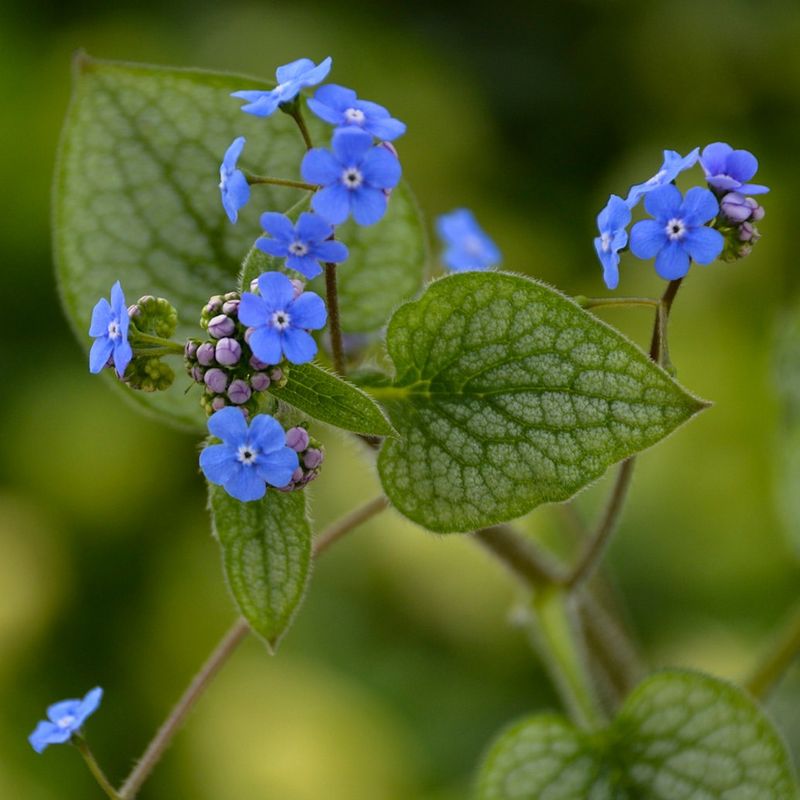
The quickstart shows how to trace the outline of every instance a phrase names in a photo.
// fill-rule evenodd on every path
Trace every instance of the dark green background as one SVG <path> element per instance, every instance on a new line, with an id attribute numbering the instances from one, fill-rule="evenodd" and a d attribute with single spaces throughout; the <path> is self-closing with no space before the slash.
<path id="1" fill-rule="evenodd" d="M 798 592 L 800 572 L 788 522 L 776 510 L 776 490 L 792 478 L 774 464 L 784 431 L 774 369 L 775 326 L 797 306 L 797 186 L 800 175 L 800 7 L 794 2 L 692 1 L 493 4 L 432 2 L 311 4 L 116 3 L 5 2 L 0 16 L 0 84 L 4 101 L 0 140 L 3 296 L 2 411 L 0 423 L 0 796 L 36 800 L 100 797 L 74 753 L 59 747 L 37 757 L 24 740 L 49 702 L 103 685 L 107 696 L 87 731 L 112 777 L 121 779 L 194 670 L 233 618 L 206 518 L 194 440 L 137 415 L 86 370 L 84 349 L 67 330 L 54 289 L 48 221 L 50 185 L 59 126 L 69 97 L 69 55 L 80 46 L 95 56 L 243 71 L 270 78 L 276 66 L 301 56 L 334 58 L 333 79 L 386 106 L 410 126 L 399 146 L 406 174 L 428 216 L 469 205 L 505 253 L 505 266 L 535 275 L 573 294 L 605 292 L 592 248 L 594 217 L 608 196 L 652 175 L 666 146 L 683 152 L 717 139 L 752 150 L 761 159 L 760 181 L 771 186 L 761 240 L 750 259 L 694 269 L 675 306 L 671 342 L 681 381 L 716 405 L 640 460 L 632 498 L 608 561 L 651 664 L 699 667 L 733 679 L 744 676 Z M 301 800 L 464 800 L 476 760 L 496 730 L 518 715 L 557 703 L 547 681 L 509 615 L 517 596 L 507 575 L 466 537 L 433 537 L 387 514 L 343 543 L 318 565 L 306 606 L 276 659 L 249 641 L 212 687 L 141 797 Z M 313 489 L 318 528 L 377 490 L 372 468 L 360 465 L 355 445 L 328 433 L 329 467 Z M 800 675 L 795 671 L 771 705 L 798 753 Z M 625 258 L 619 292 L 654 294 L 663 287 L 649 264 Z M 642 342 L 650 322 L 642 309 L 605 315 Z M 531 532 L 558 539 L 560 515 L 545 507 L 525 521 Z M 605 483 L 581 495 L 576 507 L 588 520 L 601 504 Z"/>

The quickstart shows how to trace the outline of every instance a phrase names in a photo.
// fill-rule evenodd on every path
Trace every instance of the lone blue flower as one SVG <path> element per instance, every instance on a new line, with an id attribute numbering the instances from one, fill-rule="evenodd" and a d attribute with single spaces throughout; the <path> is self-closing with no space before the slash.
<path id="1" fill-rule="evenodd" d="M 319 262 L 339 263 L 347 259 L 348 251 L 343 243 L 329 239 L 333 233 L 333 226 L 317 214 L 305 212 L 300 216 L 295 226 L 286 215 L 273 212 L 268 212 L 261 215 L 261 225 L 272 238 L 261 238 L 256 241 L 256 246 L 265 253 L 280 258 L 287 258 L 286 264 L 289 268 L 299 272 L 310 280 L 323 272 Z"/>
<path id="2" fill-rule="evenodd" d="M 385 215 L 388 200 L 384 190 L 393 189 L 399 182 L 402 171 L 399 160 L 384 146 L 373 146 L 373 136 L 357 128 L 340 128 L 333 132 L 332 151 L 321 148 L 314 148 L 305 154 L 301 167 L 304 180 L 324 187 L 313 195 L 312 207 L 327 220 L 334 225 L 344 222 L 351 213 L 359 225 L 370 225 L 376 223 Z"/>
<path id="3" fill-rule="evenodd" d="M 664 159 L 660 170 L 653 176 L 643 183 L 632 186 L 626 199 L 627 204 L 632 208 L 636 205 L 641 197 L 660 187 L 671 183 L 679 174 L 697 163 L 699 156 L 699 148 L 696 148 L 683 158 L 677 151 L 664 150 Z"/>
<path id="4" fill-rule="evenodd" d="M 631 220 L 631 209 L 623 199 L 616 195 L 611 195 L 607 204 L 597 217 L 597 224 L 600 235 L 594 239 L 595 248 L 603 268 L 605 282 L 608 288 L 613 290 L 617 287 L 619 279 L 619 272 L 618 268 L 620 260 L 619 251 L 627 245 L 628 239 L 627 227 Z"/>
<path id="5" fill-rule="evenodd" d="M 718 214 L 719 204 L 711 191 L 697 186 L 688 191 L 684 199 L 676 187 L 668 185 L 649 193 L 645 200 L 645 209 L 656 219 L 637 222 L 631 230 L 630 250 L 639 258 L 648 259 L 656 256 L 655 269 L 660 276 L 668 281 L 682 278 L 688 271 L 691 259 L 700 264 L 709 264 L 720 255 L 724 245 L 724 238 L 720 232 L 704 225 Z"/>
<path id="6" fill-rule="evenodd" d="M 223 443 L 206 446 L 201 453 L 199 463 L 204 474 L 211 483 L 223 486 L 226 492 L 238 500 L 245 502 L 261 499 L 265 495 L 267 484 L 277 488 L 285 487 L 291 480 L 292 475 L 299 465 L 297 453 L 286 445 L 286 434 L 280 423 L 271 416 L 263 414 L 256 415 L 249 426 L 239 408 L 228 406 L 215 412 L 208 420 L 208 428 L 211 434 Z"/>
<path id="7" fill-rule="evenodd" d="M 128 339 L 129 319 L 126 302 L 118 280 L 111 289 L 111 304 L 104 298 L 100 299 L 93 309 L 89 333 L 95 340 L 90 351 L 89 364 L 91 373 L 96 374 L 100 372 L 111 358 L 118 376 L 122 377 L 132 357 L 132 350 Z"/>
<path id="8" fill-rule="evenodd" d="M 280 67 L 276 71 L 277 86 L 270 91 L 260 90 L 246 90 L 234 92 L 232 96 L 248 101 L 240 110 L 250 114 L 261 117 L 267 117 L 273 114 L 281 104 L 293 100 L 302 89 L 319 84 L 328 74 L 332 65 L 332 57 L 327 57 L 317 66 L 309 59 L 303 58 Z"/>
<path id="9" fill-rule="evenodd" d="M 88 692 L 83 699 L 73 699 L 61 701 L 50 706 L 47 710 L 48 720 L 39 722 L 36 728 L 28 738 L 31 745 L 37 753 L 42 753 L 49 744 L 60 744 L 68 742 L 81 728 L 86 719 L 98 708 L 104 691 L 98 686 Z"/>
<path id="10" fill-rule="evenodd" d="M 445 265 L 454 271 L 477 270 L 484 270 L 501 263 L 502 257 L 497 246 L 478 224 L 472 212 L 467 209 L 457 209 L 438 218 L 436 224 L 437 233 L 446 246 L 443 258 Z"/>
<path id="11" fill-rule="evenodd" d="M 317 90 L 314 97 L 307 101 L 312 112 L 326 122 L 339 127 L 357 126 L 379 139 L 386 141 L 392 141 L 406 132 L 406 125 L 392 117 L 387 109 L 375 103 L 359 99 L 353 90 L 332 83 Z"/>
<path id="12" fill-rule="evenodd" d="M 770 190 L 766 186 L 748 183 L 754 176 L 758 169 L 758 160 L 747 150 L 734 150 L 728 143 L 716 142 L 705 147 L 700 158 L 700 161 L 710 186 L 719 192 L 735 191 L 745 195 L 765 194 Z"/>
<path id="13" fill-rule="evenodd" d="M 277 272 L 267 272 L 258 277 L 260 296 L 247 292 L 243 293 L 238 311 L 239 321 L 253 329 L 248 334 L 248 343 L 256 358 L 267 365 L 277 365 L 284 356 L 290 363 L 301 364 L 310 361 L 317 352 L 317 344 L 307 330 L 321 329 L 326 323 L 327 313 L 324 303 L 316 293 L 302 292 L 296 296 L 296 287 L 284 274 Z"/>
<path id="14" fill-rule="evenodd" d="M 239 137 L 234 140 L 225 153 L 220 169 L 220 188 L 222 204 L 231 222 L 236 223 L 239 209 L 246 205 L 250 197 L 250 187 L 245 176 L 242 171 L 236 168 L 237 161 L 242 151 L 246 141 L 244 137 Z"/>

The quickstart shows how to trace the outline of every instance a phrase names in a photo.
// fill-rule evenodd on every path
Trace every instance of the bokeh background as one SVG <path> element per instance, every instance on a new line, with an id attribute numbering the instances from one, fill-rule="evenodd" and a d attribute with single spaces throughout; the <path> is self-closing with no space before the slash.
<path id="1" fill-rule="evenodd" d="M 139 415 L 86 370 L 84 349 L 69 333 L 55 293 L 50 247 L 49 198 L 57 136 L 69 97 L 70 55 L 79 46 L 100 57 L 244 71 L 270 78 L 276 66 L 301 56 L 335 58 L 334 79 L 383 104 L 410 126 L 400 146 L 405 172 L 429 218 L 457 206 L 469 205 L 505 253 L 505 264 L 580 295 L 605 292 L 591 245 L 595 215 L 611 191 L 622 193 L 657 170 L 663 147 L 682 151 L 720 139 L 758 154 L 761 180 L 771 186 L 761 240 L 751 257 L 737 264 L 695 267 L 675 306 L 670 343 L 681 381 L 716 405 L 639 461 L 632 497 L 607 563 L 650 664 L 692 666 L 734 679 L 744 677 L 798 594 L 797 450 L 786 452 L 796 422 L 780 393 L 800 371 L 791 355 L 776 361 L 777 333 L 798 351 L 797 188 L 800 177 L 800 6 L 793 0 L 576 1 L 490 4 L 474 2 L 212 3 L 120 0 L 116 3 L 4 0 L 0 13 L 0 86 L 4 112 L 0 133 L 0 229 L 3 284 L 2 409 L 0 420 L 0 797 L 39 800 L 100 797 L 75 753 L 62 747 L 35 756 L 25 740 L 49 702 L 103 685 L 107 697 L 88 727 L 96 752 L 114 780 L 123 776 L 189 678 L 234 617 L 206 517 L 194 439 Z M 140 796 L 147 798 L 311 800 L 464 800 L 475 764 L 496 730 L 526 711 L 557 706 L 549 683 L 512 619 L 517 596 L 509 576 L 467 537 L 433 537 L 387 513 L 348 538 L 319 563 L 305 606 L 277 658 L 249 640 L 217 680 Z M 312 489 L 319 528 L 377 489 L 373 474 L 351 443 L 329 434 L 329 467 Z M 800 753 L 800 670 L 792 671 L 769 706 L 796 754 Z M 654 295 L 663 287 L 649 264 L 623 258 L 621 292 Z M 542 507 L 522 523 L 531 535 L 558 542 L 564 535 L 558 510 Z M 642 342 L 651 322 L 642 309 L 604 315 Z M 602 502 L 605 480 L 577 498 L 576 513 L 590 520 Z"/>

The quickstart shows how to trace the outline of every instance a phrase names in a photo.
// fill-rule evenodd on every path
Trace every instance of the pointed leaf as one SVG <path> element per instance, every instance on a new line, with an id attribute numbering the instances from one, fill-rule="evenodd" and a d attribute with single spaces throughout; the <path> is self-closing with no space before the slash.
<path id="1" fill-rule="evenodd" d="M 383 486 L 392 503 L 412 520 L 437 532 L 468 531 L 523 515 L 542 502 L 564 500 L 600 476 L 612 464 L 654 444 L 704 407 L 625 337 L 550 288 L 525 277 L 496 272 L 455 274 L 432 283 L 419 299 L 398 308 L 387 330 L 387 348 L 397 370 L 393 386 L 368 390 L 383 402 L 401 438 L 386 441 L 378 463 Z"/>

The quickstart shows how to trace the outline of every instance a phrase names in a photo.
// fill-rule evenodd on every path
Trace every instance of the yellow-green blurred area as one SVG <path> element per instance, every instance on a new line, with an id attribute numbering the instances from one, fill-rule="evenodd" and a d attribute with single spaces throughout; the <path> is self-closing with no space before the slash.
<path id="1" fill-rule="evenodd" d="M 387 107 L 410 127 L 398 144 L 405 172 L 429 218 L 455 207 L 470 206 L 504 252 L 506 264 L 575 294 L 605 293 L 592 245 L 595 216 L 611 191 L 620 194 L 657 171 L 663 147 L 682 152 L 718 139 L 754 151 L 762 162 L 758 180 L 771 186 L 760 240 L 751 257 L 732 265 L 695 266 L 675 305 L 671 331 L 672 356 L 683 384 L 715 405 L 640 459 L 629 504 L 607 564 L 650 664 L 698 667 L 735 680 L 747 674 L 800 588 L 797 553 L 775 502 L 783 475 L 776 452 L 784 432 L 773 367 L 776 324 L 798 304 L 797 226 L 800 174 L 800 7 L 795 1 L 703 0 L 507 3 L 327 3 L 51 2 L 5 0 L 0 21 L 3 318 L 0 354 L 0 798 L 35 800 L 100 797 L 74 751 L 61 746 L 36 756 L 25 739 L 50 702 L 102 685 L 107 695 L 87 729 L 98 757 L 115 780 L 123 777 L 190 677 L 234 617 L 204 507 L 204 485 L 196 470 L 196 441 L 141 415 L 86 370 L 85 341 L 76 343 L 60 311 L 50 255 L 49 198 L 58 131 L 68 102 L 71 53 L 81 46 L 99 57 L 234 70 L 272 77 L 276 66 L 302 56 L 335 58 L 332 79 Z M 434 537 L 389 512 L 352 534 L 319 562 L 304 606 L 277 657 L 249 640 L 218 678 L 141 794 L 143 798 L 311 800 L 464 800 L 483 748 L 502 725 L 531 710 L 557 707 L 557 699 L 512 615 L 519 597 L 510 577 L 466 536 Z M 356 442 L 327 431 L 327 467 L 312 490 L 316 529 L 378 492 L 374 471 Z M 796 754 L 800 753 L 800 674 L 794 669 L 770 704 Z M 619 293 L 656 295 L 664 287 L 650 264 L 623 257 Z M 558 543 L 566 536 L 558 510 L 542 507 L 521 524 L 531 534 Z M 603 316 L 643 343 L 652 324 L 647 311 L 610 311 Z M 577 498 L 577 513 L 591 521 L 603 503 L 607 479 Z"/>

